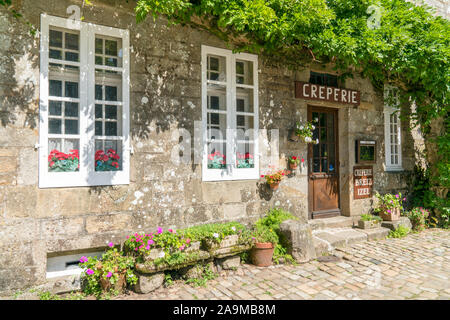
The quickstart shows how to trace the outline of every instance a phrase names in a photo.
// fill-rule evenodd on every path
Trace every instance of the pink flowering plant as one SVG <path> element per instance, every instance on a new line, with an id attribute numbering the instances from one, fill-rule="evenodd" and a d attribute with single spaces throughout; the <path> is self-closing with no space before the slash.
<path id="1" fill-rule="evenodd" d="M 406 215 L 411 221 L 413 229 L 416 231 L 421 231 L 425 229 L 426 225 L 426 221 L 429 216 L 429 212 L 427 209 L 420 207 L 416 207 L 406 213 Z"/>
<path id="2" fill-rule="evenodd" d="M 118 292 L 118 286 L 124 285 L 127 283 L 130 285 L 136 284 L 137 280 L 137 276 L 133 273 L 135 262 L 133 257 L 125 255 L 116 248 L 110 243 L 110 248 L 103 254 L 101 259 L 94 257 L 81 257 L 79 265 L 83 270 L 83 276 L 86 280 L 86 284 L 83 291 L 87 294 L 92 294 L 99 297 L 106 291 L 110 293 L 117 294 Z"/>
<path id="3" fill-rule="evenodd" d="M 402 194 L 400 193 L 392 194 L 388 193 L 384 195 L 380 195 L 377 191 L 376 196 L 379 201 L 378 207 L 374 208 L 374 212 L 378 213 L 383 212 L 381 211 L 390 213 L 394 209 L 400 209 L 400 211 L 403 211 L 403 203 L 406 199 L 407 198 L 402 198 Z"/>
<path id="4" fill-rule="evenodd" d="M 175 256 L 180 256 L 191 244 L 191 239 L 180 234 L 176 230 L 172 229 L 163 230 L 160 226 L 156 232 L 143 234 L 135 233 L 134 235 L 128 236 L 124 244 L 125 250 L 136 256 L 140 261 L 149 256 L 152 251 L 159 251 L 158 258 L 154 260 L 157 262 L 166 262 Z"/>

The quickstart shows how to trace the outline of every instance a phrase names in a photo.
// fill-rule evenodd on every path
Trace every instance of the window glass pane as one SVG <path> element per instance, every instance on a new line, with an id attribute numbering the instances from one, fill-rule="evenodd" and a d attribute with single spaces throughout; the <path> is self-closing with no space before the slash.
<path id="1" fill-rule="evenodd" d="M 49 44 L 51 47 L 55 47 L 62 48 L 62 32 L 53 30 L 50 30 L 49 33 L 50 38 L 49 40 Z"/>
<path id="2" fill-rule="evenodd" d="M 49 114 L 51 115 L 60 116 L 62 111 L 62 102 L 58 101 L 49 101 Z"/>
<path id="3" fill-rule="evenodd" d="M 313 161 L 313 172 L 320 172 L 320 159 L 316 158 L 314 158 Z"/>
<path id="4" fill-rule="evenodd" d="M 95 64 L 99 65 L 103 65 L 103 58 L 100 56 L 95 56 Z"/>
<path id="5" fill-rule="evenodd" d="M 327 157 L 328 155 L 327 144 L 321 144 L 321 157 Z"/>
<path id="6" fill-rule="evenodd" d="M 78 134 L 78 120 L 67 120 L 66 118 L 65 123 L 65 134 Z"/>
<path id="7" fill-rule="evenodd" d="M 103 126 L 101 121 L 95 121 L 95 135 L 100 136 L 104 135 L 103 134 Z"/>
<path id="8" fill-rule="evenodd" d="M 238 143 L 237 145 L 236 160 L 236 167 L 239 168 L 254 168 L 254 143 Z"/>
<path id="9" fill-rule="evenodd" d="M 59 50 L 50 49 L 49 52 L 49 57 L 52 59 L 57 59 L 61 60 L 62 58 L 62 52 Z"/>
<path id="10" fill-rule="evenodd" d="M 65 84 L 65 95 L 66 97 L 77 98 L 79 97 L 78 92 L 78 83 L 74 82 L 70 82 L 66 81 Z"/>
<path id="11" fill-rule="evenodd" d="M 95 53 L 98 54 L 103 54 L 103 40 L 99 38 L 96 38 L 95 41 Z"/>
<path id="12" fill-rule="evenodd" d="M 254 126 L 254 117 L 252 116 L 247 116 L 237 115 L 236 121 L 237 127 L 237 135 L 236 133 L 237 140 L 254 140 L 254 131 L 253 133 Z"/>
<path id="13" fill-rule="evenodd" d="M 62 130 L 62 124 L 61 119 L 49 119 L 49 128 L 48 130 L 50 134 L 61 134 Z"/>
<path id="14" fill-rule="evenodd" d="M 320 155 L 319 151 L 320 149 L 320 145 L 318 144 L 313 144 L 313 157 L 319 157 Z"/>
<path id="15" fill-rule="evenodd" d="M 254 112 L 253 93 L 253 89 L 249 89 L 237 88 L 236 91 L 236 97 L 237 95 L 236 101 L 236 105 L 237 109 L 236 110 L 240 112 L 247 112 L 252 113 Z"/>
<path id="16" fill-rule="evenodd" d="M 116 67 L 118 66 L 117 61 L 117 59 L 116 58 L 112 58 L 109 57 L 105 58 L 105 65 L 108 66 Z"/>
<path id="17" fill-rule="evenodd" d="M 116 136 L 118 135 L 117 130 L 117 122 L 107 122 L 109 121 L 105 122 L 105 135 L 108 136 Z"/>
<path id="18" fill-rule="evenodd" d="M 328 172 L 328 161 L 327 159 L 323 159 L 321 160 L 322 164 L 321 172 Z"/>
<path id="19" fill-rule="evenodd" d="M 208 80 L 211 80 L 225 82 L 226 80 L 226 61 L 225 57 L 213 56 L 209 55 L 207 59 L 207 71 L 208 75 L 207 76 Z"/>
<path id="20" fill-rule="evenodd" d="M 109 40 L 105 40 L 105 53 L 106 55 L 117 56 L 117 41 Z"/>
<path id="21" fill-rule="evenodd" d="M 236 83 L 238 84 L 253 85 L 253 62 L 249 61 L 236 60 Z"/>
<path id="22" fill-rule="evenodd" d="M 65 48 L 68 49 L 73 50 L 77 50 L 79 49 L 78 40 L 79 39 L 78 35 L 69 33 L 65 33 Z"/>
<path id="23" fill-rule="evenodd" d="M 226 139 L 226 114 L 221 114 L 208 112 L 207 116 L 208 118 L 207 124 L 208 130 L 208 139 L 217 139 L 219 140 Z"/>
<path id="24" fill-rule="evenodd" d="M 95 153 L 94 157 L 95 161 L 95 171 L 117 171 L 122 170 L 122 147 L 121 141 L 111 140 L 95 140 Z"/>
<path id="25" fill-rule="evenodd" d="M 50 80 L 49 83 L 49 95 L 51 96 L 55 96 L 62 97 L 62 82 L 58 80 Z"/>
<path id="26" fill-rule="evenodd" d="M 226 110 L 226 89 L 224 86 L 214 85 L 208 85 L 208 89 L 207 106 L 208 109 L 221 110 Z"/>
<path id="27" fill-rule="evenodd" d="M 96 104 L 95 107 L 95 117 L 96 119 L 101 118 L 99 119 L 103 118 L 102 107 L 102 105 Z"/>
<path id="28" fill-rule="evenodd" d="M 98 100 L 103 100 L 102 87 L 101 85 L 95 85 L 95 99 Z"/>
<path id="29" fill-rule="evenodd" d="M 70 61 L 78 62 L 79 61 L 78 59 L 79 57 L 78 53 L 68 52 L 66 52 L 65 55 L 65 60 Z"/>
<path id="30" fill-rule="evenodd" d="M 117 119 L 117 106 L 111 105 L 106 105 L 105 108 L 105 118 L 108 119 Z"/>
<path id="31" fill-rule="evenodd" d="M 65 116 L 68 117 L 78 117 L 78 103 L 65 102 Z"/>
<path id="32" fill-rule="evenodd" d="M 105 86 L 105 100 L 110 101 L 117 101 L 117 87 L 107 86 Z"/>

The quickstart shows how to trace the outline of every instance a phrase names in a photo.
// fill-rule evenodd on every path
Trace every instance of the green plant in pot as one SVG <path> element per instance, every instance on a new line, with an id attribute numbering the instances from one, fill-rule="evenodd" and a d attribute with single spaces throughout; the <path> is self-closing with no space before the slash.
<path id="1" fill-rule="evenodd" d="M 108 246 L 112 247 L 103 254 L 101 259 L 97 259 L 97 257 L 81 257 L 79 265 L 84 271 L 83 276 L 86 280 L 86 285 L 84 288 L 85 293 L 94 295 L 98 297 L 105 292 L 111 292 L 115 294 L 122 293 L 127 283 L 131 285 L 135 284 L 137 281 L 137 276 L 133 273 L 134 265 L 134 260 L 131 256 L 126 256 L 121 252 L 117 250 L 111 242 Z"/>
<path id="2" fill-rule="evenodd" d="M 264 225 L 260 224 L 256 224 L 253 230 L 252 234 L 252 238 L 254 245 L 250 252 L 250 257 L 253 264 L 260 267 L 264 267 L 272 265 L 272 259 L 275 247 L 278 242 L 278 236 L 274 230 Z"/>
<path id="3" fill-rule="evenodd" d="M 378 206 L 374 210 L 374 212 L 378 213 L 381 218 L 385 221 L 394 221 L 398 220 L 403 209 L 403 202 L 405 198 L 402 199 L 402 194 L 398 193 L 394 195 L 389 193 L 384 195 L 380 195 L 377 191 L 376 196 L 378 198 L 379 202 Z"/>

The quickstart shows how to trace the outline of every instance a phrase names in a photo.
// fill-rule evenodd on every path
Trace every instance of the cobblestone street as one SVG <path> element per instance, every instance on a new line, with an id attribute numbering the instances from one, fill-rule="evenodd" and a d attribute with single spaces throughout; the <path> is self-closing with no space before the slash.
<path id="1" fill-rule="evenodd" d="M 258 299 L 262 300 L 281 299 L 440 299 L 450 300 L 450 231 L 432 229 L 416 234 L 412 234 L 402 239 L 390 239 L 358 243 L 347 248 L 336 250 L 335 255 L 340 258 L 335 261 L 324 262 L 314 261 L 296 266 L 288 265 L 281 265 L 264 268 L 259 268 L 248 264 L 242 265 L 237 271 L 222 271 L 218 277 L 208 282 L 205 287 L 193 287 L 180 281 L 166 288 L 162 287 L 147 295 L 132 294 L 117 297 L 116 299 L 143 299 L 147 300 L 167 299 L 171 300 L 184 299 L 217 299 L 221 300 Z"/>

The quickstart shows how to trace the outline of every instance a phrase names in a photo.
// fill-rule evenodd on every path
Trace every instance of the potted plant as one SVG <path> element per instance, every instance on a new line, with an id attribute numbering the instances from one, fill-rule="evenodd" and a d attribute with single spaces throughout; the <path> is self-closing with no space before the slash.
<path id="1" fill-rule="evenodd" d="M 290 156 L 288 160 L 290 169 L 293 170 L 297 169 L 298 165 L 300 161 L 300 159 L 299 158 L 295 156 Z"/>
<path id="2" fill-rule="evenodd" d="M 312 143 L 317 144 L 319 143 L 319 139 L 317 139 L 313 140 L 313 132 L 315 129 L 315 125 L 312 123 L 316 123 L 316 121 L 308 121 L 303 124 L 297 122 L 296 126 L 294 131 L 297 136 L 307 143 Z"/>
<path id="3" fill-rule="evenodd" d="M 286 175 L 290 173 L 290 171 L 282 170 L 276 170 L 265 175 L 261 175 L 261 177 L 266 179 L 266 183 L 269 185 L 272 190 L 276 190 L 278 187 L 280 183 L 284 178 Z"/>
<path id="4" fill-rule="evenodd" d="M 358 227 L 362 229 L 370 229 L 379 227 L 382 220 L 381 217 L 370 214 L 363 214 L 362 213 L 361 218 L 358 222 Z"/>
<path id="5" fill-rule="evenodd" d="M 244 154 L 237 152 L 237 160 L 236 162 L 237 168 L 253 168 L 254 166 L 254 159 L 253 155 L 248 152 Z"/>
<path id="6" fill-rule="evenodd" d="M 406 213 L 406 216 L 410 219 L 412 224 L 413 230 L 417 231 L 421 231 L 425 229 L 426 225 L 426 220 L 429 216 L 429 212 L 428 210 L 421 207 L 415 207 L 410 211 Z"/>
<path id="7" fill-rule="evenodd" d="M 101 259 L 97 259 L 97 257 L 81 257 L 79 266 L 84 270 L 84 275 L 86 278 L 86 286 L 84 289 L 87 294 L 93 294 L 98 296 L 104 292 L 112 292 L 116 294 L 123 292 L 128 282 L 131 285 L 137 283 L 137 276 L 133 273 L 134 264 L 134 260 L 132 257 L 123 255 L 123 253 L 118 251 L 111 242 L 108 246 L 112 247 L 103 254 Z"/>
<path id="8" fill-rule="evenodd" d="M 274 251 L 275 246 L 278 241 L 278 237 L 274 230 L 265 225 L 261 224 L 256 224 L 252 233 L 253 246 L 250 252 L 250 257 L 253 264 L 260 267 L 264 267 L 272 265 L 272 259 Z"/>
<path id="9" fill-rule="evenodd" d="M 374 209 L 374 212 L 378 213 L 384 221 L 394 221 L 398 220 L 403 209 L 402 204 L 405 199 L 402 199 L 401 193 L 395 194 L 390 194 L 380 195 L 377 191 L 376 196 L 379 201 L 378 207 Z"/>

